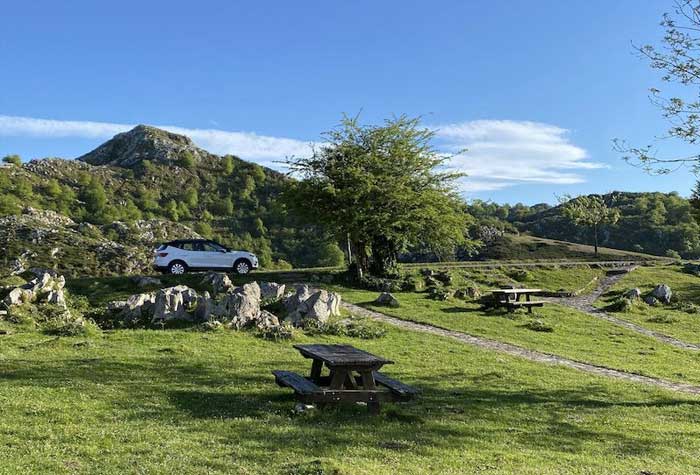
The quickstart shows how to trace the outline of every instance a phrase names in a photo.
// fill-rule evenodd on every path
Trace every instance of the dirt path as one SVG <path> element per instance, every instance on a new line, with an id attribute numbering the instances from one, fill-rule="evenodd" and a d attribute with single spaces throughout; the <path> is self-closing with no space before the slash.
<path id="1" fill-rule="evenodd" d="M 650 385 L 669 390 L 696 395 L 700 395 L 700 386 L 697 386 L 644 376 L 582 362 L 558 356 L 527 349 L 519 346 L 455 331 L 445 329 L 426 324 L 413 322 L 393 317 L 352 304 L 343 302 L 342 306 L 352 314 L 370 318 L 404 329 L 436 335 L 453 339 L 462 343 L 523 358 L 540 363 L 561 365 L 597 375 Z"/>
<path id="2" fill-rule="evenodd" d="M 618 282 L 626 273 L 607 275 L 599 282 L 597 287 L 593 292 L 583 295 L 574 297 L 550 298 L 546 300 L 569 307 L 594 317 L 602 319 L 614 324 L 657 340 L 683 349 L 695 351 L 700 351 L 700 345 L 686 342 L 649 329 L 628 321 L 616 317 L 594 306 L 594 302 L 599 298 Z M 632 268 L 626 271 L 631 272 Z"/>

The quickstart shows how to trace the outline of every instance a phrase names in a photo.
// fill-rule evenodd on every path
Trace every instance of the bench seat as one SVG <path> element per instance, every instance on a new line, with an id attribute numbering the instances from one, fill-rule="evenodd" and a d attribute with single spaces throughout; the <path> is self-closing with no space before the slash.
<path id="1" fill-rule="evenodd" d="M 289 371 L 279 370 L 271 371 L 275 377 L 276 383 L 281 387 L 291 387 L 297 394 L 304 395 L 309 395 L 323 391 L 321 387 L 318 386 L 308 379 L 297 373 Z"/>
<path id="2" fill-rule="evenodd" d="M 419 393 L 419 390 L 387 376 L 379 372 L 373 372 L 375 382 L 389 389 L 393 393 L 403 399 L 410 399 Z"/>

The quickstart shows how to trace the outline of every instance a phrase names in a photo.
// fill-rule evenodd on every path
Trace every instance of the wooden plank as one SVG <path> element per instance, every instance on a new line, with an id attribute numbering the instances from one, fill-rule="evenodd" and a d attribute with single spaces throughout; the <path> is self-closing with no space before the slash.
<path id="1" fill-rule="evenodd" d="M 290 371 L 276 370 L 272 371 L 272 373 L 275 377 L 277 384 L 282 387 L 291 387 L 296 393 L 304 395 L 309 395 L 323 390 L 318 386 L 301 375 Z"/>
<path id="2" fill-rule="evenodd" d="M 421 391 L 415 388 L 405 384 L 397 380 L 391 378 L 383 374 L 378 372 L 374 372 L 374 378 L 377 383 L 386 387 L 398 395 L 406 398 L 410 398 L 416 395 Z"/>
<path id="3" fill-rule="evenodd" d="M 538 293 L 542 292 L 542 289 L 495 289 L 488 291 L 494 294 L 527 294 Z"/>
<path id="4" fill-rule="evenodd" d="M 361 367 L 368 367 L 377 368 L 387 364 L 392 364 L 393 361 L 377 356 L 349 345 L 309 344 L 311 345 L 293 345 L 305 357 L 323 361 L 330 367 L 336 366 Z"/>
<path id="5" fill-rule="evenodd" d="M 516 302 L 508 302 L 507 304 L 508 306 L 521 307 L 525 307 L 542 306 L 547 302 L 543 301 L 518 301 Z"/>

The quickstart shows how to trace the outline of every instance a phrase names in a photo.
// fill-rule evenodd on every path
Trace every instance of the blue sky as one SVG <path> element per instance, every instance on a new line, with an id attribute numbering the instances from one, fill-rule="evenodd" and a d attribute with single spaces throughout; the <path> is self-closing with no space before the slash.
<path id="1" fill-rule="evenodd" d="M 657 25 L 663 12 L 671 10 L 671 1 L 596 0 L 556 1 L 479 1 L 229 2 L 80 2 L 4 2 L 0 52 L 0 155 L 18 153 L 25 159 L 53 156 L 72 158 L 85 153 L 118 132 L 138 123 L 166 126 L 191 135 L 197 144 L 217 153 L 232 153 L 269 166 L 289 153 L 301 154 L 344 114 L 362 113 L 363 122 L 376 123 L 394 114 L 422 115 L 426 124 L 438 130 L 437 145 L 446 151 L 468 148 L 452 165 L 471 175 L 460 184 L 466 196 L 503 202 L 554 202 L 557 195 L 620 190 L 677 191 L 686 196 L 696 178 L 686 169 L 664 177 L 651 177 L 623 162 L 610 142 L 615 136 L 643 145 L 664 132 L 666 125 L 647 98 L 648 88 L 659 85 L 659 75 L 633 53 L 631 45 L 657 41 L 663 33 Z M 684 150 L 679 145 L 662 140 L 660 149 L 669 155 Z"/>

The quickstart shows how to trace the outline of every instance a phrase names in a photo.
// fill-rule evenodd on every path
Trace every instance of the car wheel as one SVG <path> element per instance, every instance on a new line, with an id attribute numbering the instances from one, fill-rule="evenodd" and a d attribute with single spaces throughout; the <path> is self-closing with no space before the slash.
<path id="1" fill-rule="evenodd" d="M 171 263 L 170 263 L 168 267 L 169 271 L 170 274 L 179 275 L 180 275 L 184 274 L 187 270 L 187 266 L 181 261 L 175 261 Z"/>
<path id="2" fill-rule="evenodd" d="M 248 260 L 244 259 L 238 259 L 234 264 L 234 271 L 238 274 L 243 275 L 248 274 L 251 270 L 252 267 L 250 262 Z"/>

